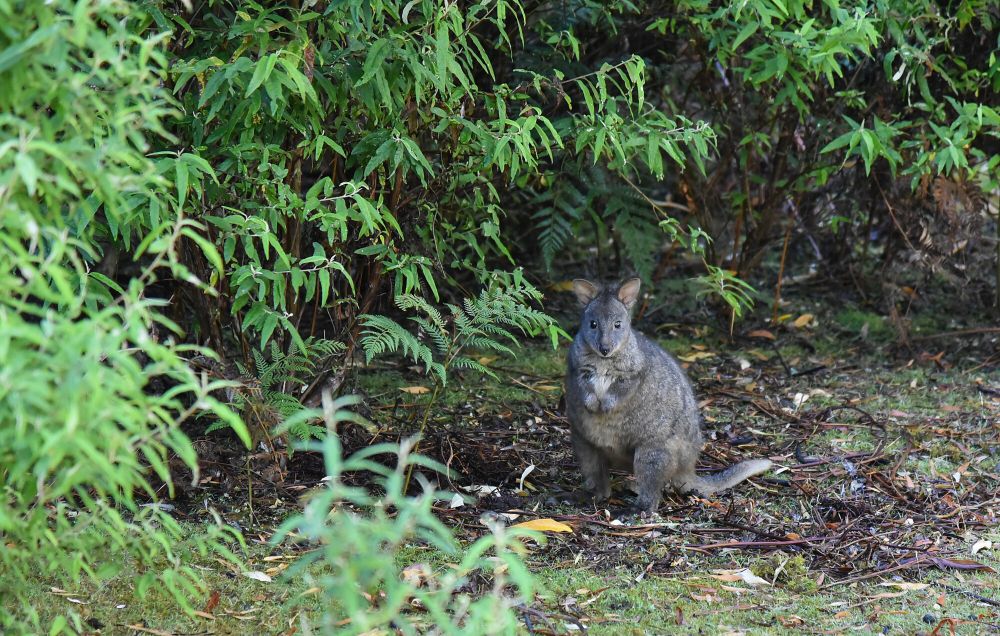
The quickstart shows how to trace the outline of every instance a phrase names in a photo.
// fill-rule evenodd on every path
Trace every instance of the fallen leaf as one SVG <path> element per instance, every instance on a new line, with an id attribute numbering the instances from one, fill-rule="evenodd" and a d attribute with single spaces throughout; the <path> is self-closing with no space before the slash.
<path id="1" fill-rule="evenodd" d="M 415 395 L 419 395 L 429 393 L 430 391 L 429 387 L 419 386 L 400 387 L 400 391 L 410 394 Z"/>
<path id="2" fill-rule="evenodd" d="M 483 496 L 495 494 L 498 494 L 499 487 L 486 485 L 474 485 L 476 484 L 468 486 L 460 486 L 460 488 L 472 494 L 479 496 Z"/>
<path id="3" fill-rule="evenodd" d="M 449 503 L 449 508 L 454 509 L 462 507 L 465 505 L 465 501 L 461 494 L 455 493 L 451 499 Z"/>
<path id="4" fill-rule="evenodd" d="M 546 392 L 551 392 L 561 390 L 561 386 L 549 384 L 537 384 L 532 387 L 536 390 Z"/>
<path id="5" fill-rule="evenodd" d="M 810 313 L 807 313 L 802 315 L 791 323 L 795 328 L 802 328 L 810 324 L 814 319 L 814 315 Z"/>
<path id="6" fill-rule="evenodd" d="M 529 474 L 535 470 L 536 466 L 532 463 L 525 468 L 520 477 L 519 482 L 519 490 L 524 490 L 525 479 Z"/>
<path id="7" fill-rule="evenodd" d="M 755 575 L 751 570 L 745 568 L 737 570 L 712 570 L 716 573 L 710 575 L 711 577 L 724 582 L 732 582 L 741 581 L 754 586 L 765 585 L 771 585 L 768 581 Z"/>
<path id="8" fill-rule="evenodd" d="M 800 408 L 810 397 L 809 395 L 797 392 L 793 397 L 793 403 L 796 409 Z"/>
<path id="9" fill-rule="evenodd" d="M 753 338 L 762 338 L 770 340 L 775 340 L 776 338 L 773 333 L 767 330 L 760 329 L 758 330 L 754 330 L 748 333 L 748 337 Z"/>
<path id="10" fill-rule="evenodd" d="M 737 573 L 740 578 L 746 583 L 753 586 L 770 585 L 768 581 L 756 575 L 750 569 L 744 569 Z"/>
<path id="11" fill-rule="evenodd" d="M 263 582 L 271 582 L 272 578 L 264 572 L 256 571 L 247 571 L 241 573 L 245 576 L 252 579 Z"/>
<path id="12" fill-rule="evenodd" d="M 213 590 L 202 611 L 206 613 L 210 613 L 218 606 L 220 599 L 221 594 L 219 590 Z"/>
<path id="13" fill-rule="evenodd" d="M 514 528 L 518 528 L 543 532 L 572 533 L 573 531 L 572 527 L 568 525 L 550 518 L 539 518 L 515 524 L 510 527 Z"/>
<path id="14" fill-rule="evenodd" d="M 784 616 L 779 615 L 777 618 L 782 625 L 787 628 L 797 627 L 801 627 L 805 625 L 804 619 L 797 615 L 792 614 L 794 615 Z"/>
<path id="15" fill-rule="evenodd" d="M 906 591 L 921 590 L 930 586 L 926 583 L 906 582 L 900 582 L 888 581 L 878 584 L 887 587 L 892 587 Z"/>
<path id="16" fill-rule="evenodd" d="M 701 359 L 707 358 L 711 358 L 716 356 L 716 354 L 708 351 L 695 351 L 690 354 L 686 355 L 682 355 L 676 356 L 681 360 L 685 362 L 694 362 Z"/>
<path id="17" fill-rule="evenodd" d="M 986 549 L 990 551 L 993 547 L 992 541 L 984 539 L 980 539 L 971 547 L 971 554 L 974 555 L 980 551 Z"/>
<path id="18" fill-rule="evenodd" d="M 403 568 L 401 575 L 403 581 L 415 587 L 420 587 L 431 578 L 433 573 L 431 569 L 427 564 L 421 563 L 416 563 Z"/>

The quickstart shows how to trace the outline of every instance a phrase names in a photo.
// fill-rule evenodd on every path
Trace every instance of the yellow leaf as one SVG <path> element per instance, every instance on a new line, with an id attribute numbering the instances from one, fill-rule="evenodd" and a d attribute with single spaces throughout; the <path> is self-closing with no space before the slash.
<path id="1" fill-rule="evenodd" d="M 429 393 L 430 389 L 426 387 L 422 386 L 410 386 L 400 388 L 401 391 L 411 394 L 415 395 L 419 395 Z"/>
<path id="2" fill-rule="evenodd" d="M 564 532 L 573 533 L 572 527 L 566 524 L 562 523 L 550 518 L 540 518 L 515 524 L 510 527 L 545 532 Z"/>
<path id="3" fill-rule="evenodd" d="M 477 363 L 484 365 L 488 365 L 500 358 L 497 356 L 493 355 L 491 356 L 482 356 L 477 359 Z"/>
<path id="4" fill-rule="evenodd" d="M 810 313 L 807 313 L 802 315 L 798 318 L 792 323 L 794 327 L 798 328 L 802 328 L 806 326 L 814 319 L 814 315 Z"/>
<path id="5" fill-rule="evenodd" d="M 715 353 L 707 351 L 695 351 L 690 354 L 685 356 L 686 355 L 676 356 L 681 360 L 685 362 L 694 362 L 700 359 L 715 357 L 716 355 Z"/>
<path id="6" fill-rule="evenodd" d="M 930 586 L 928 583 L 907 582 L 883 582 L 878 585 L 889 587 L 894 587 L 905 591 L 922 590 Z"/>

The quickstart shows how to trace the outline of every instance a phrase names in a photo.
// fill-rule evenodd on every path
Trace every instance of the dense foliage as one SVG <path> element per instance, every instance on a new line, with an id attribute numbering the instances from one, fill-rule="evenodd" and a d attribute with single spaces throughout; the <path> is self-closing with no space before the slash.
<path id="1" fill-rule="evenodd" d="M 23 599 L 17 582 L 26 570 L 101 579 L 131 559 L 168 566 L 147 570 L 182 593 L 191 581 L 171 549 L 182 532 L 158 507 L 139 504 L 169 492 L 172 458 L 196 470 L 196 457 L 180 426 L 199 414 L 205 427 L 233 429 L 248 445 L 281 430 L 321 438 L 327 431 L 303 410 L 350 360 L 402 353 L 420 364 L 440 388 L 455 369 L 487 373 L 470 351 L 509 351 L 521 338 L 543 334 L 557 341 L 561 330 L 539 307 L 542 284 L 569 274 L 614 276 L 630 269 L 680 299 L 709 293 L 735 320 L 754 300 L 747 280 L 782 276 L 786 259 L 885 282 L 931 270 L 977 289 L 980 302 L 991 292 L 987 230 L 995 221 L 1000 149 L 1000 8 L 990 0 L 873 0 L 866 2 L 754 0 L 738 3 L 555 2 L 391 0 L 332 2 L 57 0 L 47 3 L 0 0 L 0 524 L 0 596 Z M 198 545 L 226 551 L 219 538 L 203 537 Z"/>
<path id="2" fill-rule="evenodd" d="M 163 303 L 146 291 L 163 274 L 199 283 L 180 263 L 175 251 L 182 235 L 195 237 L 202 228 L 180 217 L 182 205 L 148 156 L 148 138 L 157 136 L 172 113 L 160 83 L 165 62 L 161 35 L 134 29 L 127 3 L 107 2 L 92 6 L 81 2 L 71 14 L 51 5 L 0 3 L 0 237 L 0 543 L 0 596 L 7 611 L 0 613 L 0 630 L 13 633 L 20 620 L 32 620 L 37 609 L 29 604 L 27 579 L 40 575 L 57 584 L 86 576 L 101 579 L 138 564 L 144 570 L 135 583 L 140 592 L 157 581 L 182 597 L 195 587 L 196 575 L 176 554 L 194 547 L 233 556 L 226 547 L 235 537 L 222 527 L 192 536 L 157 506 L 142 505 L 165 486 L 164 495 L 172 491 L 169 462 L 176 461 L 196 470 L 198 458 L 179 426 L 198 412 L 212 412 L 246 436 L 242 422 L 211 394 L 219 383 L 202 381 L 187 364 L 178 326 L 163 314 Z M 106 228 L 125 222 L 136 211 L 157 208 L 165 212 L 131 247 L 144 266 L 120 284 L 102 273 L 96 264 L 105 248 Z M 68 623 L 63 619 L 50 627 L 55 633 Z"/>

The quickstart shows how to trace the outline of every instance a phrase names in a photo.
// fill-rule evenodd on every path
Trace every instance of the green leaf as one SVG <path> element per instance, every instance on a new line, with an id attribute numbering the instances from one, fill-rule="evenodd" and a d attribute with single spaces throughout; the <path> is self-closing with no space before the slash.
<path id="1" fill-rule="evenodd" d="M 197 244 L 206 258 L 214 269 L 221 275 L 224 273 L 224 266 L 222 258 L 214 244 L 206 238 L 190 227 L 184 227 L 180 232 L 189 238 Z"/>
<path id="2" fill-rule="evenodd" d="M 178 159 L 175 163 L 176 175 L 177 203 L 177 207 L 179 211 L 183 211 L 184 205 L 188 190 L 188 168 L 186 163 Z"/>
<path id="3" fill-rule="evenodd" d="M 28 153 L 17 153 L 14 157 L 14 163 L 29 195 L 34 196 L 36 192 L 39 175 L 39 171 L 37 165 Z"/>
<path id="4" fill-rule="evenodd" d="M 244 98 L 248 97 L 262 85 L 270 76 L 276 64 L 278 57 L 278 53 L 273 53 L 257 61 L 252 78 L 245 91 Z"/>
<path id="5" fill-rule="evenodd" d="M 734 52 L 739 46 L 754 34 L 758 29 L 760 25 L 756 22 L 750 22 L 743 27 L 737 35 L 730 47 Z"/>

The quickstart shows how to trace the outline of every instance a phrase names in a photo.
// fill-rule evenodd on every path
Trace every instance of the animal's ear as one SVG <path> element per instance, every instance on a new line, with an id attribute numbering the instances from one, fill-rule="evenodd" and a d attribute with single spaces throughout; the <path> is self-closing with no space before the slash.
<path id="1" fill-rule="evenodd" d="M 573 290 L 575 295 L 581 306 L 586 306 L 598 295 L 599 291 L 598 287 L 592 283 L 584 279 L 575 279 L 573 282 Z"/>
<path id="2" fill-rule="evenodd" d="M 618 298 L 625 306 L 630 311 L 637 301 L 640 287 L 640 278 L 631 278 L 622 283 L 619 288 L 617 294 Z"/>

